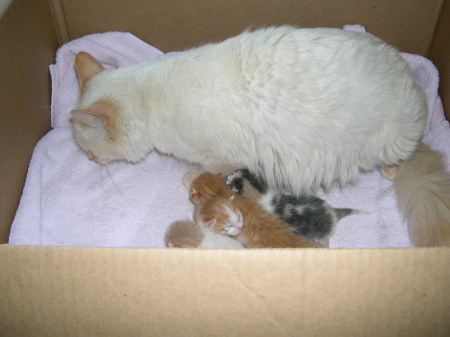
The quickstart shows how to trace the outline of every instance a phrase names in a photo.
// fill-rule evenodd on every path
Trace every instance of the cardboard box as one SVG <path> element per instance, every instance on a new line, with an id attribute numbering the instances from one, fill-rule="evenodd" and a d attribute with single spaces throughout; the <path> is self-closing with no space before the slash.
<path id="1" fill-rule="evenodd" d="M 19 200 L 31 154 L 36 143 L 50 128 L 49 98 L 50 86 L 48 67 L 53 62 L 56 49 L 62 43 L 89 33 L 113 30 L 128 31 L 164 51 L 176 50 L 234 35 L 247 27 L 289 23 L 304 26 L 325 26 L 338 27 L 350 23 L 358 23 L 403 51 L 428 56 L 438 66 L 441 76 L 440 93 L 449 118 L 450 108 L 450 1 L 436 0 L 315 0 L 250 1 L 96 0 L 75 1 L 65 0 L 14 0 L 0 21 L 0 236 L 2 244 L 0 248 L 0 336 L 316 336 L 450 336 L 450 248 L 386 249 L 283 249 L 231 250 L 92 248 L 7 246 L 8 231 Z"/>

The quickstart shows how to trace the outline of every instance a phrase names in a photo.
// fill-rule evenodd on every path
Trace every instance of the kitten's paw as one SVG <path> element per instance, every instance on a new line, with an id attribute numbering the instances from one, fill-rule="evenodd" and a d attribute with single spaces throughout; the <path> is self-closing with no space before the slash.
<path id="1" fill-rule="evenodd" d="M 225 181 L 232 191 L 239 194 L 243 194 L 243 188 L 244 184 L 242 170 L 239 169 L 237 170 L 227 176 Z"/>
<path id="2" fill-rule="evenodd" d="M 395 178 L 397 174 L 398 166 L 396 165 L 391 165 L 389 166 L 388 166 L 380 168 L 380 171 L 383 176 L 387 179 L 393 181 Z"/>

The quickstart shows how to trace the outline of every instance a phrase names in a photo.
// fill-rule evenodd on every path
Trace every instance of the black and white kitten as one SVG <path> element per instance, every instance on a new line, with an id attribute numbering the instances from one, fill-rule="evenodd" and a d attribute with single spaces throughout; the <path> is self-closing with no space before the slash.
<path id="1" fill-rule="evenodd" d="M 316 240 L 322 240 L 328 238 L 339 220 L 348 215 L 367 214 L 366 212 L 356 210 L 348 208 L 334 208 L 325 201 L 315 196 L 305 195 L 298 196 L 282 194 L 269 190 L 267 182 L 260 176 L 253 174 L 247 169 L 239 169 L 227 176 L 226 182 L 234 192 L 257 200 L 264 209 L 272 213 L 282 220 L 291 231 L 297 234 Z"/>

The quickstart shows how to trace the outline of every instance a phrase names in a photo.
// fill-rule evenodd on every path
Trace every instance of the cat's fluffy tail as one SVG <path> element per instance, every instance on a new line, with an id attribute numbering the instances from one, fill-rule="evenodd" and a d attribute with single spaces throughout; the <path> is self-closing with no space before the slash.
<path id="1" fill-rule="evenodd" d="M 445 165 L 442 160 L 442 155 L 438 152 L 432 150 L 426 145 L 421 142 L 415 151 L 408 160 L 403 162 L 398 166 L 397 171 L 393 177 L 394 182 L 398 207 L 408 224 L 411 241 L 418 246 L 450 246 L 450 175 L 446 170 Z"/>

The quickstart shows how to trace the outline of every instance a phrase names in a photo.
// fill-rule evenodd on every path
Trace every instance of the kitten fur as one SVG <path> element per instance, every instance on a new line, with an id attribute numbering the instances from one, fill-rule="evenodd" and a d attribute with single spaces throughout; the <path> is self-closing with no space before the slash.
<path id="1" fill-rule="evenodd" d="M 323 246 L 320 244 L 303 236 L 297 235 L 288 230 L 281 221 L 266 211 L 255 201 L 249 198 L 241 196 L 232 192 L 225 183 L 219 174 L 215 175 L 205 171 L 192 182 L 190 191 L 191 199 L 196 205 L 195 218 L 197 223 L 205 227 L 210 228 L 220 233 L 230 235 L 248 248 L 318 248 Z"/>
<path id="2" fill-rule="evenodd" d="M 273 214 L 285 223 L 289 230 L 299 235 L 318 240 L 329 237 L 338 221 L 344 217 L 349 215 L 364 214 L 368 213 L 348 208 L 334 208 L 318 197 L 302 195 L 303 196 L 285 195 L 271 191 L 263 178 L 252 173 L 246 169 L 238 169 L 226 178 L 226 183 L 232 191 L 255 200 L 267 211 Z"/>
<path id="3" fill-rule="evenodd" d="M 107 71 L 97 60 L 87 53 L 81 52 L 75 57 L 75 67 L 80 81 L 81 93 L 77 109 L 72 112 L 75 140 L 91 159 L 104 164 L 114 160 L 139 161 L 151 151 L 156 150 L 201 165 L 203 169 L 218 172 L 225 167 L 240 168 L 245 167 L 265 177 L 272 188 L 284 188 L 296 195 L 313 192 L 321 186 L 329 187 L 336 182 L 344 185 L 357 179 L 359 172 L 391 165 L 408 165 L 408 159 L 415 150 L 423 134 L 427 112 L 425 95 L 416 83 L 407 64 L 395 49 L 370 34 L 326 28 L 300 29 L 290 26 L 280 26 L 245 32 L 219 43 L 207 44 L 166 58 Z M 412 228 L 418 223 L 426 227 L 420 231 L 436 233 L 429 237 L 446 234 L 450 225 L 436 220 L 447 217 L 450 209 L 434 205 L 448 203 L 447 195 L 435 195 L 433 183 L 422 184 L 423 174 L 407 184 L 419 184 L 429 189 L 428 199 L 408 197 L 408 204 L 415 205 L 425 201 L 429 206 L 419 209 L 434 209 L 444 212 L 435 216 L 428 213 L 408 212 L 417 206 L 403 208 Z M 413 236 L 418 245 L 431 245 L 437 242 L 422 236 Z M 438 241 L 450 245 L 450 234 Z"/>
<path id="4" fill-rule="evenodd" d="M 282 222 L 269 213 L 265 211 L 253 200 L 249 198 L 237 195 L 233 200 L 221 197 L 214 197 L 199 205 L 196 210 L 195 219 L 201 225 L 220 233 L 229 235 L 239 241 L 247 248 L 317 248 L 322 247 L 319 243 L 303 236 L 297 235 L 292 232 L 284 226 Z"/>
<path id="5" fill-rule="evenodd" d="M 225 235 L 216 232 L 208 228 L 203 227 L 194 222 L 185 220 L 186 221 L 176 221 L 169 226 L 164 237 L 164 241 L 167 247 L 174 248 L 216 248 L 221 249 L 244 248 L 244 246 L 239 242 Z"/>

